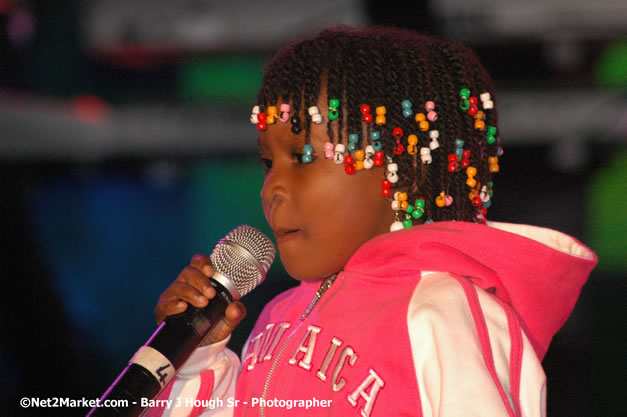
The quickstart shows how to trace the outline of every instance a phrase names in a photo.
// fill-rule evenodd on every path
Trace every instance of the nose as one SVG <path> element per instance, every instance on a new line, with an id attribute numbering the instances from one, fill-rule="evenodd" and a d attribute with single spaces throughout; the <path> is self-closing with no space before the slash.
<path id="1" fill-rule="evenodd" d="M 266 176 L 261 191 L 262 205 L 267 218 L 269 213 L 268 211 L 273 209 L 277 205 L 284 201 L 287 195 L 287 190 L 285 180 L 281 174 L 280 170 L 273 168 Z"/>

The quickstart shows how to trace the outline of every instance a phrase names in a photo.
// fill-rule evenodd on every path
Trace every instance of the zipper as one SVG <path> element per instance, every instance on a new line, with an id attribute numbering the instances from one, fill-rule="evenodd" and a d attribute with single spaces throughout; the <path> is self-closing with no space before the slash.
<path id="1" fill-rule="evenodd" d="M 263 405 L 265 402 L 270 382 L 280 359 L 289 342 L 302 326 L 318 302 L 324 294 L 331 286 L 339 274 L 334 274 L 323 281 L 323 282 L 311 301 L 303 313 L 300 318 L 300 322 L 290 333 L 285 340 L 278 352 L 268 373 L 268 375 L 264 384 L 262 395 L 262 401 L 260 405 L 260 416 L 265 417 L 265 409 Z"/>

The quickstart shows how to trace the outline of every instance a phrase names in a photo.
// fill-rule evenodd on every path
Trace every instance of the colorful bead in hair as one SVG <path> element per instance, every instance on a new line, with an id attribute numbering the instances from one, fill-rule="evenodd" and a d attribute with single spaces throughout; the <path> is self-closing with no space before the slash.
<path id="1" fill-rule="evenodd" d="M 397 127 L 393 129 L 393 136 L 395 137 L 396 143 L 394 146 L 393 151 L 396 155 L 401 155 L 404 151 L 404 146 L 401 142 L 401 140 L 403 136 L 403 132 L 402 128 L 398 127 Z"/>
<path id="2" fill-rule="evenodd" d="M 489 158 L 488 156 L 489 171 L 490 173 L 494 173 L 499 172 L 498 157 L 496 156 L 490 156 Z"/>
<path id="3" fill-rule="evenodd" d="M 435 111 L 435 103 L 432 101 L 427 101 L 425 104 L 425 108 L 427 112 L 427 118 L 430 122 L 434 122 L 437 120 L 438 116 L 436 112 Z"/>
<path id="4" fill-rule="evenodd" d="M 339 99 L 330 99 L 329 102 L 329 120 L 332 121 L 338 119 L 339 115 L 339 111 L 340 103 Z"/>
<path id="5" fill-rule="evenodd" d="M 265 112 L 261 112 L 257 114 L 258 123 L 257 124 L 257 129 L 260 131 L 265 131 L 267 128 L 267 124 L 266 120 L 267 116 Z"/>
<path id="6" fill-rule="evenodd" d="M 412 116 L 413 112 L 413 104 L 408 98 L 401 103 L 402 107 L 402 113 L 405 118 L 408 118 Z"/>
<path id="7" fill-rule="evenodd" d="M 460 99 L 459 106 L 462 111 L 467 111 L 470 107 L 469 96 L 470 98 L 470 93 L 469 89 L 465 88 L 462 88 L 459 93 Z"/>
<path id="8" fill-rule="evenodd" d="M 258 119 L 258 115 L 260 112 L 260 107 L 259 105 L 255 105 L 252 109 L 250 119 L 251 123 L 256 125 L 259 121 Z"/>
<path id="9" fill-rule="evenodd" d="M 473 177 L 475 177 L 477 173 L 477 169 L 475 167 L 469 166 L 466 170 L 467 177 L 468 177 L 465 184 L 471 188 L 473 188 L 476 186 L 477 182 L 475 178 Z"/>
<path id="10" fill-rule="evenodd" d="M 374 147 L 373 149 L 372 145 L 367 145 L 365 149 L 364 162 L 364 168 L 366 169 L 370 169 L 374 166 L 374 162 L 373 158 L 375 154 Z"/>
<path id="11" fill-rule="evenodd" d="M 393 162 L 389 162 L 387 166 L 387 173 L 386 177 L 388 181 L 393 184 L 397 182 L 398 182 L 399 178 L 397 173 L 398 171 L 398 165 Z"/>
<path id="12" fill-rule="evenodd" d="M 292 133 L 296 134 L 297 135 L 301 133 L 302 129 L 299 116 L 297 115 L 293 115 L 290 120 L 292 125 L 291 128 Z"/>
<path id="13" fill-rule="evenodd" d="M 440 145 L 439 144 L 438 140 L 439 136 L 439 131 L 437 130 L 433 130 L 429 132 L 429 136 L 431 140 L 429 144 L 429 147 L 432 151 L 438 149 Z"/>
<path id="14" fill-rule="evenodd" d="M 346 173 L 350 175 L 354 174 L 356 171 L 356 169 L 354 165 L 355 160 L 353 156 L 347 155 L 344 158 L 344 168 Z"/>
<path id="15" fill-rule="evenodd" d="M 267 110 L 267 115 L 266 120 L 267 124 L 273 124 L 275 123 L 277 118 L 278 118 L 278 111 L 276 106 L 269 106 Z"/>
<path id="16" fill-rule="evenodd" d="M 480 99 L 482 103 L 482 106 L 484 110 L 489 110 L 493 109 L 494 105 L 493 101 L 491 100 L 491 96 L 489 92 L 485 92 L 480 95 Z"/>
<path id="17" fill-rule="evenodd" d="M 330 142 L 328 141 L 324 143 L 324 153 L 325 159 L 329 159 L 330 160 L 334 158 L 334 145 Z"/>
<path id="18" fill-rule="evenodd" d="M 345 145 L 341 143 L 339 143 L 335 145 L 334 154 L 334 161 L 336 164 L 340 164 L 344 163 Z"/>
<path id="19" fill-rule="evenodd" d="M 370 133 L 370 137 L 373 148 L 376 152 L 382 150 L 382 145 L 380 141 L 381 135 L 379 131 L 373 131 L 371 132 Z"/>
<path id="20" fill-rule="evenodd" d="M 488 127 L 487 125 L 486 140 L 488 144 L 492 144 L 495 143 L 496 139 L 496 135 L 497 131 L 496 127 L 489 125 Z"/>
<path id="21" fill-rule="evenodd" d="M 407 153 L 411 155 L 416 155 L 418 152 L 418 146 L 417 148 L 418 141 L 418 137 L 414 134 L 412 134 L 408 136 L 407 141 L 408 139 Z"/>
<path id="22" fill-rule="evenodd" d="M 377 151 L 375 151 L 373 160 L 373 164 L 376 168 L 377 167 L 383 166 L 384 160 L 384 152 L 381 150 Z"/>
<path id="23" fill-rule="evenodd" d="M 427 165 L 432 163 L 432 160 L 431 151 L 429 147 L 421 147 L 420 151 L 421 159 L 422 163 Z"/>
<path id="24" fill-rule="evenodd" d="M 375 123 L 378 125 L 382 125 L 386 124 L 386 107 L 384 106 L 377 106 L 375 110 L 377 117 L 376 115 Z"/>
<path id="25" fill-rule="evenodd" d="M 419 125 L 419 129 L 424 132 L 428 130 L 429 128 L 429 123 L 426 119 L 426 116 L 422 113 L 417 113 L 415 116 L 415 120 Z"/>
<path id="26" fill-rule="evenodd" d="M 416 198 L 414 205 L 408 205 L 407 210 L 406 208 L 407 213 L 412 214 L 410 215 L 416 219 L 417 219 L 421 218 L 424 214 L 425 210 L 425 200 L 421 197 L 417 199 Z"/>
<path id="27" fill-rule="evenodd" d="M 313 160 L 313 155 L 314 151 L 313 147 L 309 144 L 305 144 L 307 145 L 304 145 L 303 150 L 304 154 L 302 155 L 301 159 L 303 163 L 311 163 Z"/>
<path id="28" fill-rule="evenodd" d="M 364 161 L 365 155 L 364 150 L 359 149 L 354 152 L 355 163 L 354 161 L 355 169 L 358 171 L 363 170 L 365 165 L 364 166 Z"/>
<path id="29" fill-rule="evenodd" d="M 286 103 L 282 103 L 280 107 L 280 115 L 279 120 L 284 123 L 288 122 L 290 118 L 290 105 Z"/>
<path id="30" fill-rule="evenodd" d="M 389 180 L 385 179 L 383 180 L 382 181 L 382 189 L 381 193 L 383 197 L 389 197 L 391 194 L 391 183 Z"/>
<path id="31" fill-rule="evenodd" d="M 318 107 L 316 106 L 310 106 L 308 110 L 308 114 L 309 114 L 313 123 L 317 124 L 321 124 L 323 120 Z"/>
<path id="32" fill-rule="evenodd" d="M 373 119 L 373 117 L 371 113 L 371 109 L 369 105 L 367 104 L 362 104 L 360 108 L 360 112 L 362 113 L 362 120 L 367 123 L 371 123 Z"/>
<path id="33" fill-rule="evenodd" d="M 359 139 L 359 134 L 353 133 L 349 135 L 349 139 L 348 150 L 351 152 L 355 152 L 359 147 L 359 143 L 360 137 Z"/>

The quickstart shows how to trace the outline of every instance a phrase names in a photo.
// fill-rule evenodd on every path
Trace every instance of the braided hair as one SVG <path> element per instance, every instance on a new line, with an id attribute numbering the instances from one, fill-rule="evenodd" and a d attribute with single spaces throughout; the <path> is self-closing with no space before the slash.
<path id="1" fill-rule="evenodd" d="M 460 97 L 460 90 L 467 88 L 475 99 L 484 93 L 490 93 L 490 100 L 494 100 L 491 80 L 473 52 L 462 45 L 400 29 L 379 27 L 357 28 L 338 26 L 321 31 L 311 38 L 300 40 L 279 50 L 267 64 L 257 102 L 266 108 L 276 104 L 277 98 L 292 104 L 292 115 L 305 120 L 304 127 L 308 144 L 310 125 L 306 109 L 317 104 L 321 89 L 326 86 L 328 98 L 340 98 L 339 118 L 328 122 L 329 142 L 347 144 L 347 134 L 377 131 L 381 134 L 380 142 L 385 155 L 398 165 L 398 182 L 392 184 L 392 191 L 406 191 L 410 203 L 419 198 L 424 199 L 425 218 L 435 221 L 451 220 L 484 222 L 492 191 L 492 176 L 498 169 L 494 161 L 501 151 L 498 140 L 487 141 L 486 126 L 498 128 L 496 109 L 487 106 L 475 118 L 460 108 L 460 102 L 470 97 Z M 369 104 L 372 109 L 383 105 L 387 109 L 385 125 L 362 122 L 361 104 Z M 425 103 L 429 101 L 434 102 L 438 120 L 429 121 L 428 130 L 421 130 L 413 115 L 420 113 L 427 114 Z M 424 162 L 419 152 L 407 153 L 407 138 L 411 133 L 418 136 L 418 149 L 429 149 L 432 161 Z M 450 157 L 459 153 L 460 138 L 463 142 L 463 151 L 471 151 L 466 163 L 475 168 L 474 182 L 466 183 L 469 178 L 460 154 L 456 161 Z M 398 139 L 392 135 L 395 127 L 402 128 L 405 151 L 399 155 L 393 152 Z M 405 100 L 412 102 L 411 117 L 403 117 L 401 103 Z M 429 134 L 437 129 L 439 147 L 435 147 Z M 474 124 L 480 116 L 485 126 L 482 130 Z M 361 139 L 361 149 L 368 144 L 367 136 Z"/>

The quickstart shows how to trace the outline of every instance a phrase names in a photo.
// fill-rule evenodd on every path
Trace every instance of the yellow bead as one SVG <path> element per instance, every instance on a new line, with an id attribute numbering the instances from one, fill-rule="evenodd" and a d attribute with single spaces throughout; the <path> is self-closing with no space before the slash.
<path id="1" fill-rule="evenodd" d="M 365 155 L 364 150 L 360 150 L 362 149 L 358 150 L 357 150 L 353 153 L 355 160 L 359 161 L 359 160 L 363 161 Z"/>
<path id="2" fill-rule="evenodd" d="M 376 107 L 375 111 L 377 115 L 384 115 L 386 114 L 386 110 L 385 106 L 378 106 L 380 107 Z"/>
<path id="3" fill-rule="evenodd" d="M 354 163 L 355 168 L 357 171 L 365 169 L 364 168 L 364 164 L 363 160 L 356 160 Z"/>
<path id="4" fill-rule="evenodd" d="M 382 125 L 386 123 L 386 117 L 382 115 L 380 115 L 376 117 L 375 122 L 378 125 Z"/>
<path id="5" fill-rule="evenodd" d="M 429 128 L 429 123 L 425 120 L 419 122 L 419 127 L 422 132 L 427 131 Z"/>
<path id="6" fill-rule="evenodd" d="M 445 196 L 444 192 L 441 192 L 439 196 L 435 198 L 436 205 L 439 207 L 444 207 L 446 204 Z"/>
<path id="7" fill-rule="evenodd" d="M 415 116 L 415 120 L 416 122 L 420 122 L 426 120 L 426 118 L 424 114 L 422 113 L 417 113 Z"/>
<path id="8" fill-rule="evenodd" d="M 482 132 L 485 128 L 485 123 L 483 120 L 477 119 L 475 122 L 474 126 L 476 130 L 481 130 Z"/>
<path id="9" fill-rule="evenodd" d="M 276 122 L 277 116 L 275 115 L 267 115 L 266 122 L 268 125 L 273 124 Z"/>
<path id="10" fill-rule="evenodd" d="M 276 106 L 269 106 L 267 110 L 267 115 L 270 116 L 278 116 L 278 111 Z"/>

